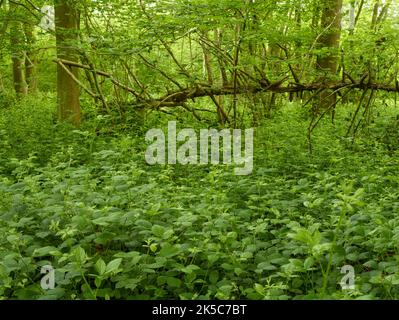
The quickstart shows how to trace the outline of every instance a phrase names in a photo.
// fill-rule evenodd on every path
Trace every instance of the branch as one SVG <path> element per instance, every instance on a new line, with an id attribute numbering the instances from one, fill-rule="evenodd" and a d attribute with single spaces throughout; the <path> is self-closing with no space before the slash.
<path id="1" fill-rule="evenodd" d="M 326 82 L 303 84 L 305 83 L 293 83 L 283 86 L 289 76 L 287 76 L 273 83 L 267 82 L 261 79 L 251 85 L 229 86 L 215 87 L 208 84 L 197 84 L 192 87 L 182 89 L 170 93 L 157 99 L 150 99 L 144 100 L 139 98 L 138 94 L 132 89 L 122 84 L 105 72 L 97 70 L 92 70 L 89 66 L 67 60 L 59 59 L 54 61 L 58 63 L 59 60 L 63 64 L 91 70 L 100 75 L 110 78 L 113 83 L 132 93 L 138 98 L 139 102 L 137 106 L 149 107 L 153 108 L 182 106 L 188 100 L 201 97 L 207 97 L 250 93 L 255 94 L 261 92 L 288 93 L 294 93 L 308 91 L 312 92 L 324 90 L 337 91 L 350 87 L 351 89 L 368 90 L 391 92 L 399 92 L 399 84 L 395 83 L 394 85 L 378 83 L 374 83 L 365 81 L 368 75 L 367 72 L 359 81 L 355 81 L 352 77 L 347 74 L 346 75 L 350 80 L 350 82 Z"/>
<path id="2" fill-rule="evenodd" d="M 110 79 L 112 83 L 121 88 L 131 93 L 137 98 L 141 97 L 138 95 L 134 89 L 127 86 L 123 84 L 114 78 L 108 73 L 101 71 L 92 69 L 90 66 L 81 64 L 76 62 L 62 59 L 53 59 L 54 62 L 58 63 L 60 62 L 65 65 L 68 65 L 80 68 L 89 70 L 96 73 L 97 74 L 105 77 Z"/>
<path id="3" fill-rule="evenodd" d="M 90 95 L 94 98 L 98 98 L 97 95 L 90 90 L 74 75 L 61 61 L 57 61 L 58 65 L 62 67 L 65 72 L 71 77 L 74 82 L 75 82 L 81 87 Z"/>

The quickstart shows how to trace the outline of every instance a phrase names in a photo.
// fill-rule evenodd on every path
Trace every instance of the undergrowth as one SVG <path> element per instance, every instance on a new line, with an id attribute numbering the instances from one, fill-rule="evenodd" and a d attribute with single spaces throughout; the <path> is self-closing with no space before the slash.
<path id="1" fill-rule="evenodd" d="M 235 176 L 231 166 L 148 166 L 144 159 L 145 148 L 144 133 L 110 121 L 107 117 L 92 115 L 86 126 L 77 131 L 55 122 L 52 104 L 37 106 L 31 101 L 25 101 L 12 108 L 3 108 L 0 123 L 1 144 L 0 157 L 0 298 L 5 299 L 319 299 L 399 299 L 399 226 L 398 155 L 394 147 L 389 149 L 382 138 L 395 116 L 394 108 L 388 110 L 355 139 L 345 136 L 349 110 L 338 110 L 335 126 L 326 118 L 315 131 L 312 139 L 313 153 L 309 154 L 306 135 L 308 122 L 297 104 L 287 105 L 256 129 L 254 172 L 248 176 Z M 40 267 L 51 264 L 56 270 L 56 288 L 46 291 L 40 287 Z M 342 290 L 339 284 L 343 275 L 340 271 L 343 265 L 352 265 L 355 271 L 355 290 Z"/>

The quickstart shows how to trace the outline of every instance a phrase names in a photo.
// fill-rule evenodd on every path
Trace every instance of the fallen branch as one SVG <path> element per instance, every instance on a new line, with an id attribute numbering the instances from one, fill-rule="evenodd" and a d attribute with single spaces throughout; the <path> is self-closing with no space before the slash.
<path id="1" fill-rule="evenodd" d="M 274 83 L 261 85 L 243 86 L 236 87 L 232 86 L 218 87 L 210 87 L 198 86 L 195 88 L 189 88 L 171 93 L 156 100 L 151 102 L 153 104 L 158 102 L 157 106 L 159 107 L 168 105 L 171 106 L 178 106 L 190 99 L 208 96 L 221 96 L 239 94 L 251 93 L 255 94 L 261 92 L 288 93 L 293 93 L 307 91 L 314 91 L 329 90 L 336 92 L 342 89 L 350 87 L 351 89 L 370 90 L 380 90 L 388 92 L 399 92 L 395 85 L 395 87 L 382 84 L 372 83 L 354 83 L 350 82 L 330 84 L 319 83 L 313 84 L 299 84 L 301 85 L 293 84 L 286 86 L 281 86 L 282 81 L 281 80 Z"/>
<path id="2" fill-rule="evenodd" d="M 117 80 L 111 75 L 108 73 L 99 70 L 95 70 L 93 69 L 88 65 L 84 65 L 77 62 L 61 59 L 54 59 L 53 61 L 59 64 L 60 62 L 64 65 L 74 66 L 75 67 L 89 70 L 99 75 L 110 79 L 113 84 L 131 93 L 137 98 L 139 98 L 139 96 L 134 89 L 127 86 L 123 84 Z"/>
<path id="3" fill-rule="evenodd" d="M 156 99 L 151 99 L 143 100 L 141 96 L 135 92 L 135 90 L 121 83 L 109 74 L 105 72 L 97 70 L 93 70 L 90 66 L 80 64 L 76 62 L 58 59 L 53 61 L 58 63 L 62 61 L 62 64 L 90 70 L 100 75 L 111 79 L 114 84 L 133 94 L 138 100 L 136 107 L 147 107 L 157 109 L 163 107 L 172 107 L 181 106 L 186 102 L 191 99 L 203 97 L 222 96 L 240 94 L 246 94 L 250 93 L 255 94 L 261 92 L 286 93 L 297 93 L 306 91 L 315 92 L 325 90 L 329 90 L 335 92 L 347 87 L 353 89 L 392 92 L 399 92 L 399 87 L 396 83 L 393 85 L 377 83 L 372 83 L 365 80 L 367 76 L 363 76 L 361 80 L 357 82 L 349 76 L 350 81 L 331 83 L 311 83 L 307 84 L 301 83 L 292 83 L 282 86 L 287 81 L 288 76 L 273 83 L 269 83 L 263 80 L 247 85 L 227 86 L 217 87 L 201 83 L 188 88 L 183 88 Z"/>
<path id="4" fill-rule="evenodd" d="M 71 77 L 71 79 L 81 87 L 90 95 L 97 100 L 98 96 L 90 90 L 69 70 L 69 68 L 64 65 L 61 61 L 57 61 L 58 65 Z"/>

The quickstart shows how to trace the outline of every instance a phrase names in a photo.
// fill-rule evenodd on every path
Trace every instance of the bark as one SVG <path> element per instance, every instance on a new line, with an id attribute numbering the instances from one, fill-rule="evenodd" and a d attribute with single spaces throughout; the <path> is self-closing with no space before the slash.
<path id="1" fill-rule="evenodd" d="M 27 85 L 25 80 L 24 71 L 24 64 L 25 56 L 23 48 L 24 40 L 24 36 L 22 28 L 22 25 L 20 21 L 19 12 L 17 5 L 10 3 L 10 10 L 14 15 L 10 24 L 10 45 L 12 53 L 12 64 L 13 82 L 15 91 L 17 95 L 27 95 Z"/>
<path id="2" fill-rule="evenodd" d="M 339 59 L 338 50 L 340 42 L 341 26 L 341 20 L 342 0 L 324 0 L 324 6 L 322 16 L 321 27 L 323 34 L 320 38 L 319 45 L 320 48 L 324 48 L 328 50 L 327 54 L 322 54 L 317 57 L 317 69 L 324 73 L 323 77 L 328 80 L 332 78 L 336 75 Z"/>
<path id="3" fill-rule="evenodd" d="M 322 34 L 319 40 L 319 48 L 327 50 L 317 57 L 317 69 L 320 75 L 317 82 L 327 82 L 327 83 L 336 79 L 339 60 L 339 50 L 341 30 L 341 23 L 342 17 L 341 13 L 342 7 L 342 0 L 324 0 L 323 4 L 321 22 L 321 29 Z M 323 109 L 329 108 L 330 106 L 335 104 L 337 96 L 328 92 L 325 91 L 320 94 L 320 100 L 319 107 Z M 333 118 L 334 116 L 334 108 L 333 111 Z"/>
<path id="4" fill-rule="evenodd" d="M 28 92 L 33 93 L 37 91 L 38 84 L 37 69 L 36 71 L 37 58 L 33 50 L 27 50 L 25 60 L 25 77 L 26 83 L 28 87 Z M 36 40 L 33 31 L 33 25 L 27 22 L 24 26 L 24 32 L 26 39 L 27 44 L 31 49 L 34 44 Z"/>
<path id="5" fill-rule="evenodd" d="M 56 33 L 57 55 L 58 59 L 66 59 L 74 62 L 78 62 L 78 56 L 76 50 L 72 47 L 78 40 L 78 36 L 79 20 L 78 13 L 71 2 L 67 0 L 55 0 L 55 19 Z M 60 120 L 70 122 L 76 126 L 80 126 L 81 117 L 81 113 L 79 97 L 79 86 L 75 80 L 79 78 L 78 68 L 70 65 L 68 67 L 70 72 L 75 77 L 71 77 L 65 69 L 59 64 L 57 66 L 57 93 L 58 115 Z"/>

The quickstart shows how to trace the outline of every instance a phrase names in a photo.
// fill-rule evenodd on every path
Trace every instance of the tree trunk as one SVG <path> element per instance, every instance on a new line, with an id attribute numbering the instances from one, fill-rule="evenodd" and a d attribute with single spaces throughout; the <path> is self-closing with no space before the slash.
<path id="1" fill-rule="evenodd" d="M 25 60 L 25 79 L 30 93 L 33 93 L 37 91 L 38 79 L 37 77 L 36 66 L 37 61 L 35 53 L 31 50 L 27 50 Z M 30 48 L 33 46 L 36 40 L 33 31 L 33 24 L 27 22 L 24 26 L 24 32 L 26 39 L 26 41 Z"/>
<path id="2" fill-rule="evenodd" d="M 10 10 L 14 15 L 12 18 L 10 29 L 10 45 L 12 52 L 12 64 L 13 82 L 15 91 L 17 95 L 27 95 L 27 86 L 25 81 L 24 72 L 24 59 L 25 59 L 23 50 L 24 36 L 22 29 L 22 23 L 17 19 L 21 19 L 18 15 L 18 6 L 10 2 Z"/>
<path id="3" fill-rule="evenodd" d="M 342 0 L 324 0 L 323 4 L 321 22 L 321 30 L 322 34 L 319 41 L 319 48 L 327 50 L 317 57 L 317 69 L 320 75 L 318 79 L 319 82 L 331 82 L 336 78 L 339 61 L 339 49 L 341 30 L 341 23 L 342 17 L 341 13 L 342 7 Z M 336 101 L 336 94 L 327 91 L 323 91 L 320 96 L 320 107 L 324 109 L 335 105 Z"/>
<path id="4" fill-rule="evenodd" d="M 77 53 L 73 46 L 78 40 L 78 34 L 79 20 L 78 13 L 71 2 L 67 0 L 55 0 L 55 18 L 56 34 L 57 56 L 58 59 L 64 59 L 76 62 L 78 62 Z M 79 96 L 79 86 L 71 76 L 59 65 L 57 65 L 57 93 L 58 115 L 60 120 L 70 122 L 76 126 L 80 126 L 81 114 Z M 74 76 L 78 80 L 78 68 L 71 66 L 66 66 Z"/>
<path id="5" fill-rule="evenodd" d="M 332 79 L 336 74 L 339 58 L 338 50 L 340 41 L 341 27 L 341 18 L 342 0 L 324 0 L 324 6 L 322 15 L 321 28 L 323 33 L 319 43 L 320 48 L 324 48 L 328 49 L 328 53 L 317 56 L 317 69 L 323 72 L 326 79 Z"/>

